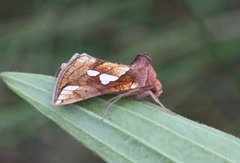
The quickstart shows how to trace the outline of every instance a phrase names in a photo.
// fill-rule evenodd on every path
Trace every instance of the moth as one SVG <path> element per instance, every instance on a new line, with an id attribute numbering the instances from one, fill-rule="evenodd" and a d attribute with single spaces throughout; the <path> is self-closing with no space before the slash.
<path id="1" fill-rule="evenodd" d="M 56 75 L 57 78 L 55 88 L 53 94 L 52 103 L 55 105 L 64 105 L 73 103 L 87 99 L 93 97 L 106 94 L 118 94 L 110 100 L 110 104 L 105 112 L 107 111 L 110 106 L 118 100 L 124 97 L 129 97 L 138 100 L 147 98 L 151 100 L 161 106 L 161 109 L 167 112 L 171 112 L 164 107 L 158 98 L 161 94 L 163 92 L 161 82 L 156 78 L 156 73 L 154 69 L 151 64 L 151 59 L 149 55 L 144 53 L 137 55 L 133 62 L 129 65 L 108 62 L 100 59 L 95 58 L 85 53 L 80 54 L 76 53 L 70 60 L 68 63 L 63 63 L 60 68 Z"/>

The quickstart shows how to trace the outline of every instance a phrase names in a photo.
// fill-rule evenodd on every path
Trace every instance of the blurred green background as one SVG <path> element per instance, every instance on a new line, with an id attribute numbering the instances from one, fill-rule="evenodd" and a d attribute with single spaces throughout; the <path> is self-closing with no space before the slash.
<path id="1" fill-rule="evenodd" d="M 18 71 L 54 75 L 61 63 L 68 61 L 75 52 L 85 52 L 93 56 L 109 61 L 129 64 L 139 52 L 146 52 L 152 55 L 154 66 L 163 85 L 164 91 L 160 98 L 163 104 L 175 112 L 181 115 L 216 128 L 239 137 L 240 133 L 240 43 L 240 0 L 203 0 L 199 1 L 189 0 L 182 1 L 170 0 L 107 1 L 85 0 L 80 1 L 72 0 L 58 0 L 53 1 L 41 0 L 9 0 L 0 2 L 0 71 Z M 8 163 L 17 162 L 55 163 L 74 162 L 103 162 L 101 159 L 81 145 L 52 122 L 38 112 L 31 106 L 22 100 L 7 88 L 1 81 L 0 86 L 0 162 Z"/>

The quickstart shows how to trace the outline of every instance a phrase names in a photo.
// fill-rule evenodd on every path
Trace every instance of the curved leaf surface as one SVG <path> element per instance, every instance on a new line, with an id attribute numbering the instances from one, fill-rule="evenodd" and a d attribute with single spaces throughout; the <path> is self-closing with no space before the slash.
<path id="1" fill-rule="evenodd" d="M 144 162 L 192 162 L 238 162 L 240 154 L 240 139 L 215 129 L 190 120 L 178 115 L 171 115 L 161 111 L 156 105 L 146 102 L 135 101 L 123 99 L 115 104 L 108 113 L 108 119 L 102 120 L 102 115 L 109 103 L 105 100 L 98 97 L 83 101 L 76 104 L 55 107 L 51 103 L 51 99 L 54 82 L 54 78 L 49 76 L 44 75 L 10 72 L 0 74 L 5 83 L 15 92 L 38 109 L 42 113 L 55 122 L 79 141 L 98 155 L 107 162 Z"/>

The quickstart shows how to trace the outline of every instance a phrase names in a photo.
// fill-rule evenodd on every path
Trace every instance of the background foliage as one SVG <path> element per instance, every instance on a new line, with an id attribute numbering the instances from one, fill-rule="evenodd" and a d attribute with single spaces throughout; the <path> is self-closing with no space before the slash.
<path id="1" fill-rule="evenodd" d="M 75 52 L 85 52 L 94 56 L 113 62 L 130 63 L 136 54 L 140 52 L 146 52 L 152 54 L 153 64 L 164 87 L 164 93 L 160 98 L 163 103 L 177 113 L 194 120 L 210 125 L 239 137 L 240 133 L 240 113 L 239 109 L 240 87 L 240 76 L 239 72 L 240 64 L 240 2 L 236 0 L 210 0 L 195 1 L 191 0 L 179 1 L 174 0 L 168 1 L 158 0 L 120 1 L 76 1 L 72 0 L 50 1 L 29 0 L 19 1 L 0 1 L 0 71 L 10 70 L 54 75 L 60 64 L 67 61 Z M 91 162 L 95 162 L 100 160 L 57 127 L 10 91 L 1 83 L 0 96 L 0 162 Z"/>

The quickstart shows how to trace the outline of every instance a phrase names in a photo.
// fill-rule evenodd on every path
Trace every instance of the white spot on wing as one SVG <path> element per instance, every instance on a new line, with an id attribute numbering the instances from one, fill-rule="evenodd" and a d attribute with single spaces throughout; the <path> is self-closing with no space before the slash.
<path id="1" fill-rule="evenodd" d="M 64 94 L 60 94 L 58 98 L 58 100 L 62 100 L 66 98 Z"/>
<path id="2" fill-rule="evenodd" d="M 55 103 L 55 105 L 58 105 L 62 103 L 62 101 L 61 100 L 57 100 Z"/>
<path id="3" fill-rule="evenodd" d="M 139 83 L 133 83 L 130 88 L 133 89 L 137 88 L 138 84 Z"/>
<path id="4" fill-rule="evenodd" d="M 66 90 L 63 89 L 60 94 L 67 95 L 65 94 L 69 94 L 70 91 Z M 71 92 L 72 92 L 72 91 L 71 90 Z"/>
<path id="5" fill-rule="evenodd" d="M 100 80 L 103 85 L 106 85 L 112 81 L 115 81 L 119 79 L 120 78 L 112 75 L 105 74 L 101 74 L 100 76 Z"/>
<path id="6" fill-rule="evenodd" d="M 88 70 L 87 73 L 88 76 L 93 76 L 93 77 L 98 75 L 99 73 L 100 75 L 100 72 L 93 70 Z"/>
<path id="7" fill-rule="evenodd" d="M 59 102 L 59 104 L 62 102 L 60 101 L 66 99 L 67 96 L 72 94 L 73 92 L 74 91 L 78 89 L 80 87 L 78 86 L 73 86 L 69 85 L 71 86 L 67 86 L 64 88 L 63 89 L 60 93 L 60 96 L 59 94 L 56 104 L 55 102 L 56 106 Z"/>
<path id="8" fill-rule="evenodd" d="M 66 86 L 63 90 L 68 91 L 73 91 L 79 88 L 79 86 L 74 86 L 68 85 L 70 86 Z"/>

